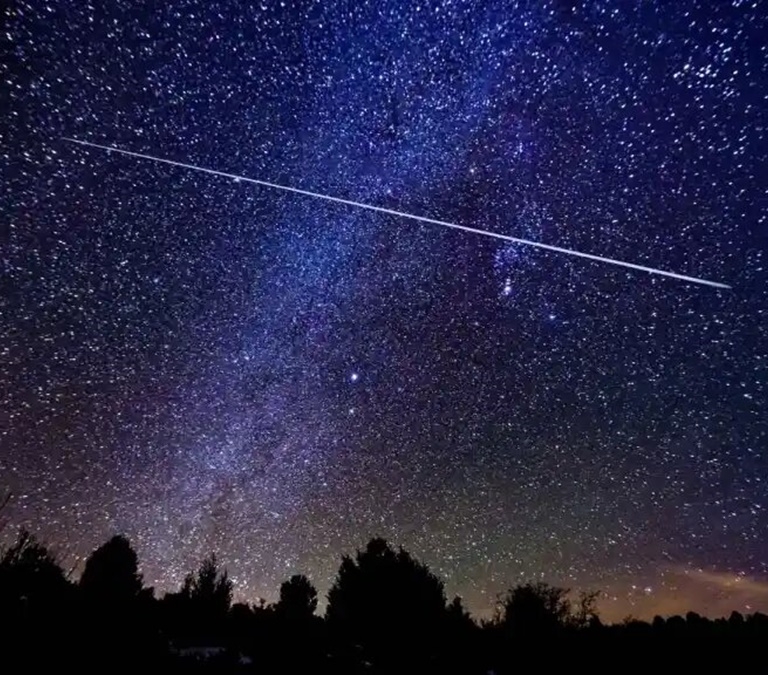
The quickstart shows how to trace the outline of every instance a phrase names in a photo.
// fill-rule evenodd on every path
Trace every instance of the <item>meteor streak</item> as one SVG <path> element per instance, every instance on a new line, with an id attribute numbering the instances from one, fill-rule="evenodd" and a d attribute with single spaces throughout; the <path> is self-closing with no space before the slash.
<path id="1" fill-rule="evenodd" d="M 415 221 L 463 231 L 517 244 L 524 245 L 644 272 L 717 288 L 726 289 L 732 288 L 727 284 L 654 268 L 638 264 L 511 236 L 500 233 L 448 222 L 337 197 L 211 169 L 131 151 L 72 138 L 62 137 L 65 141 L 88 147 L 115 152 L 132 157 L 149 160 L 227 178 L 293 193 L 408 219 Z"/>

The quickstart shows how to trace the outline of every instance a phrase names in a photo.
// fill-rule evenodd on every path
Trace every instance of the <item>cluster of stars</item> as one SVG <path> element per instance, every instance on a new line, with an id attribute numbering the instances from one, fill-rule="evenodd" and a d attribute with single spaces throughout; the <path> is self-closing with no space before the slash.
<path id="1" fill-rule="evenodd" d="M 154 11 L 122 1 L 100 5 L 18 2 L 4 9 L 0 167 L 6 223 L 0 352 L 0 489 L 12 491 L 3 537 L 25 524 L 73 561 L 119 530 L 133 539 L 148 583 L 168 591 L 212 549 L 229 566 L 242 599 L 273 598 L 282 580 L 300 571 L 326 589 L 342 555 L 378 534 L 405 546 L 431 565 L 481 614 L 507 584 L 539 577 L 571 587 L 604 587 L 614 614 L 672 607 L 682 590 L 705 605 L 737 573 L 750 580 L 738 602 L 754 602 L 768 574 L 766 360 L 765 177 L 768 13 L 760 0 L 675 3 L 587 2 L 356 2 L 343 9 L 333 3 L 166 3 Z M 210 176 L 65 144 L 64 135 L 531 239 L 726 281 L 733 291 L 702 288 Z"/>

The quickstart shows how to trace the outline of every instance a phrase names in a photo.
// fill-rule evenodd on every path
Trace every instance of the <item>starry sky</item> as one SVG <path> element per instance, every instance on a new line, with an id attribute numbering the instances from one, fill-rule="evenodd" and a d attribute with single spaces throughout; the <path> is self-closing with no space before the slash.
<path id="1" fill-rule="evenodd" d="M 609 618 L 692 608 L 706 613 L 768 608 L 767 218 L 768 192 L 768 3 L 758 0 L 669 2 L 532 0 L 515 2 L 116 2 L 10 2 L 0 23 L 0 182 L 3 279 L 0 327 L 0 489 L 13 495 L 2 515 L 6 539 L 23 524 L 55 547 L 64 561 L 76 561 L 117 531 L 129 535 L 140 556 L 146 581 L 160 592 L 173 588 L 212 549 L 227 564 L 241 599 L 274 598 L 283 579 L 302 571 L 325 592 L 343 554 L 383 535 L 429 563 L 478 615 L 487 613 L 504 587 L 531 579 L 606 591 L 602 609 Z M 66 136 L 724 282 L 731 290 L 708 288 L 67 143 Z"/>

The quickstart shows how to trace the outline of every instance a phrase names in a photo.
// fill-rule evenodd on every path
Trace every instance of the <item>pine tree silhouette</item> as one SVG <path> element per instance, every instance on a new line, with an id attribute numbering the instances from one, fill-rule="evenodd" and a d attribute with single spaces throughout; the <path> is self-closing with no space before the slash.
<path id="1" fill-rule="evenodd" d="M 327 619 L 331 630 L 342 636 L 349 656 L 349 650 L 359 649 L 363 661 L 379 666 L 397 664 L 427 664 L 436 657 L 438 636 L 446 621 L 446 599 L 442 583 L 428 568 L 402 549 L 395 551 L 384 539 L 372 539 L 364 551 L 358 551 L 355 559 L 344 556 L 335 582 L 328 595 Z"/>

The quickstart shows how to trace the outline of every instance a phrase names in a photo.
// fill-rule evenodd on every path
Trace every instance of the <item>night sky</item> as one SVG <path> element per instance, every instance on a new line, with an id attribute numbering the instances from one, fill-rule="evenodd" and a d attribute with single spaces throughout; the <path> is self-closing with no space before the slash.
<path id="1" fill-rule="evenodd" d="M 280 582 L 301 571 L 325 592 L 343 554 L 383 535 L 430 564 L 478 615 L 487 613 L 504 587 L 531 579 L 607 591 L 602 610 L 610 618 L 694 609 L 710 614 L 768 608 L 768 273 L 765 260 L 768 196 L 768 3 L 757 0 L 670 2 L 262 2 L 57 3 L 11 2 L 0 23 L 0 166 L 2 289 L 0 332 L 0 489 L 13 495 L 2 515 L 5 540 L 23 524 L 54 547 L 69 567 L 114 533 L 126 532 L 139 552 L 146 583 L 168 591 L 212 549 L 228 565 L 240 599 L 275 598 Z M 67 136 L 727 283 L 730 291 L 705 287 L 67 143 Z"/>

